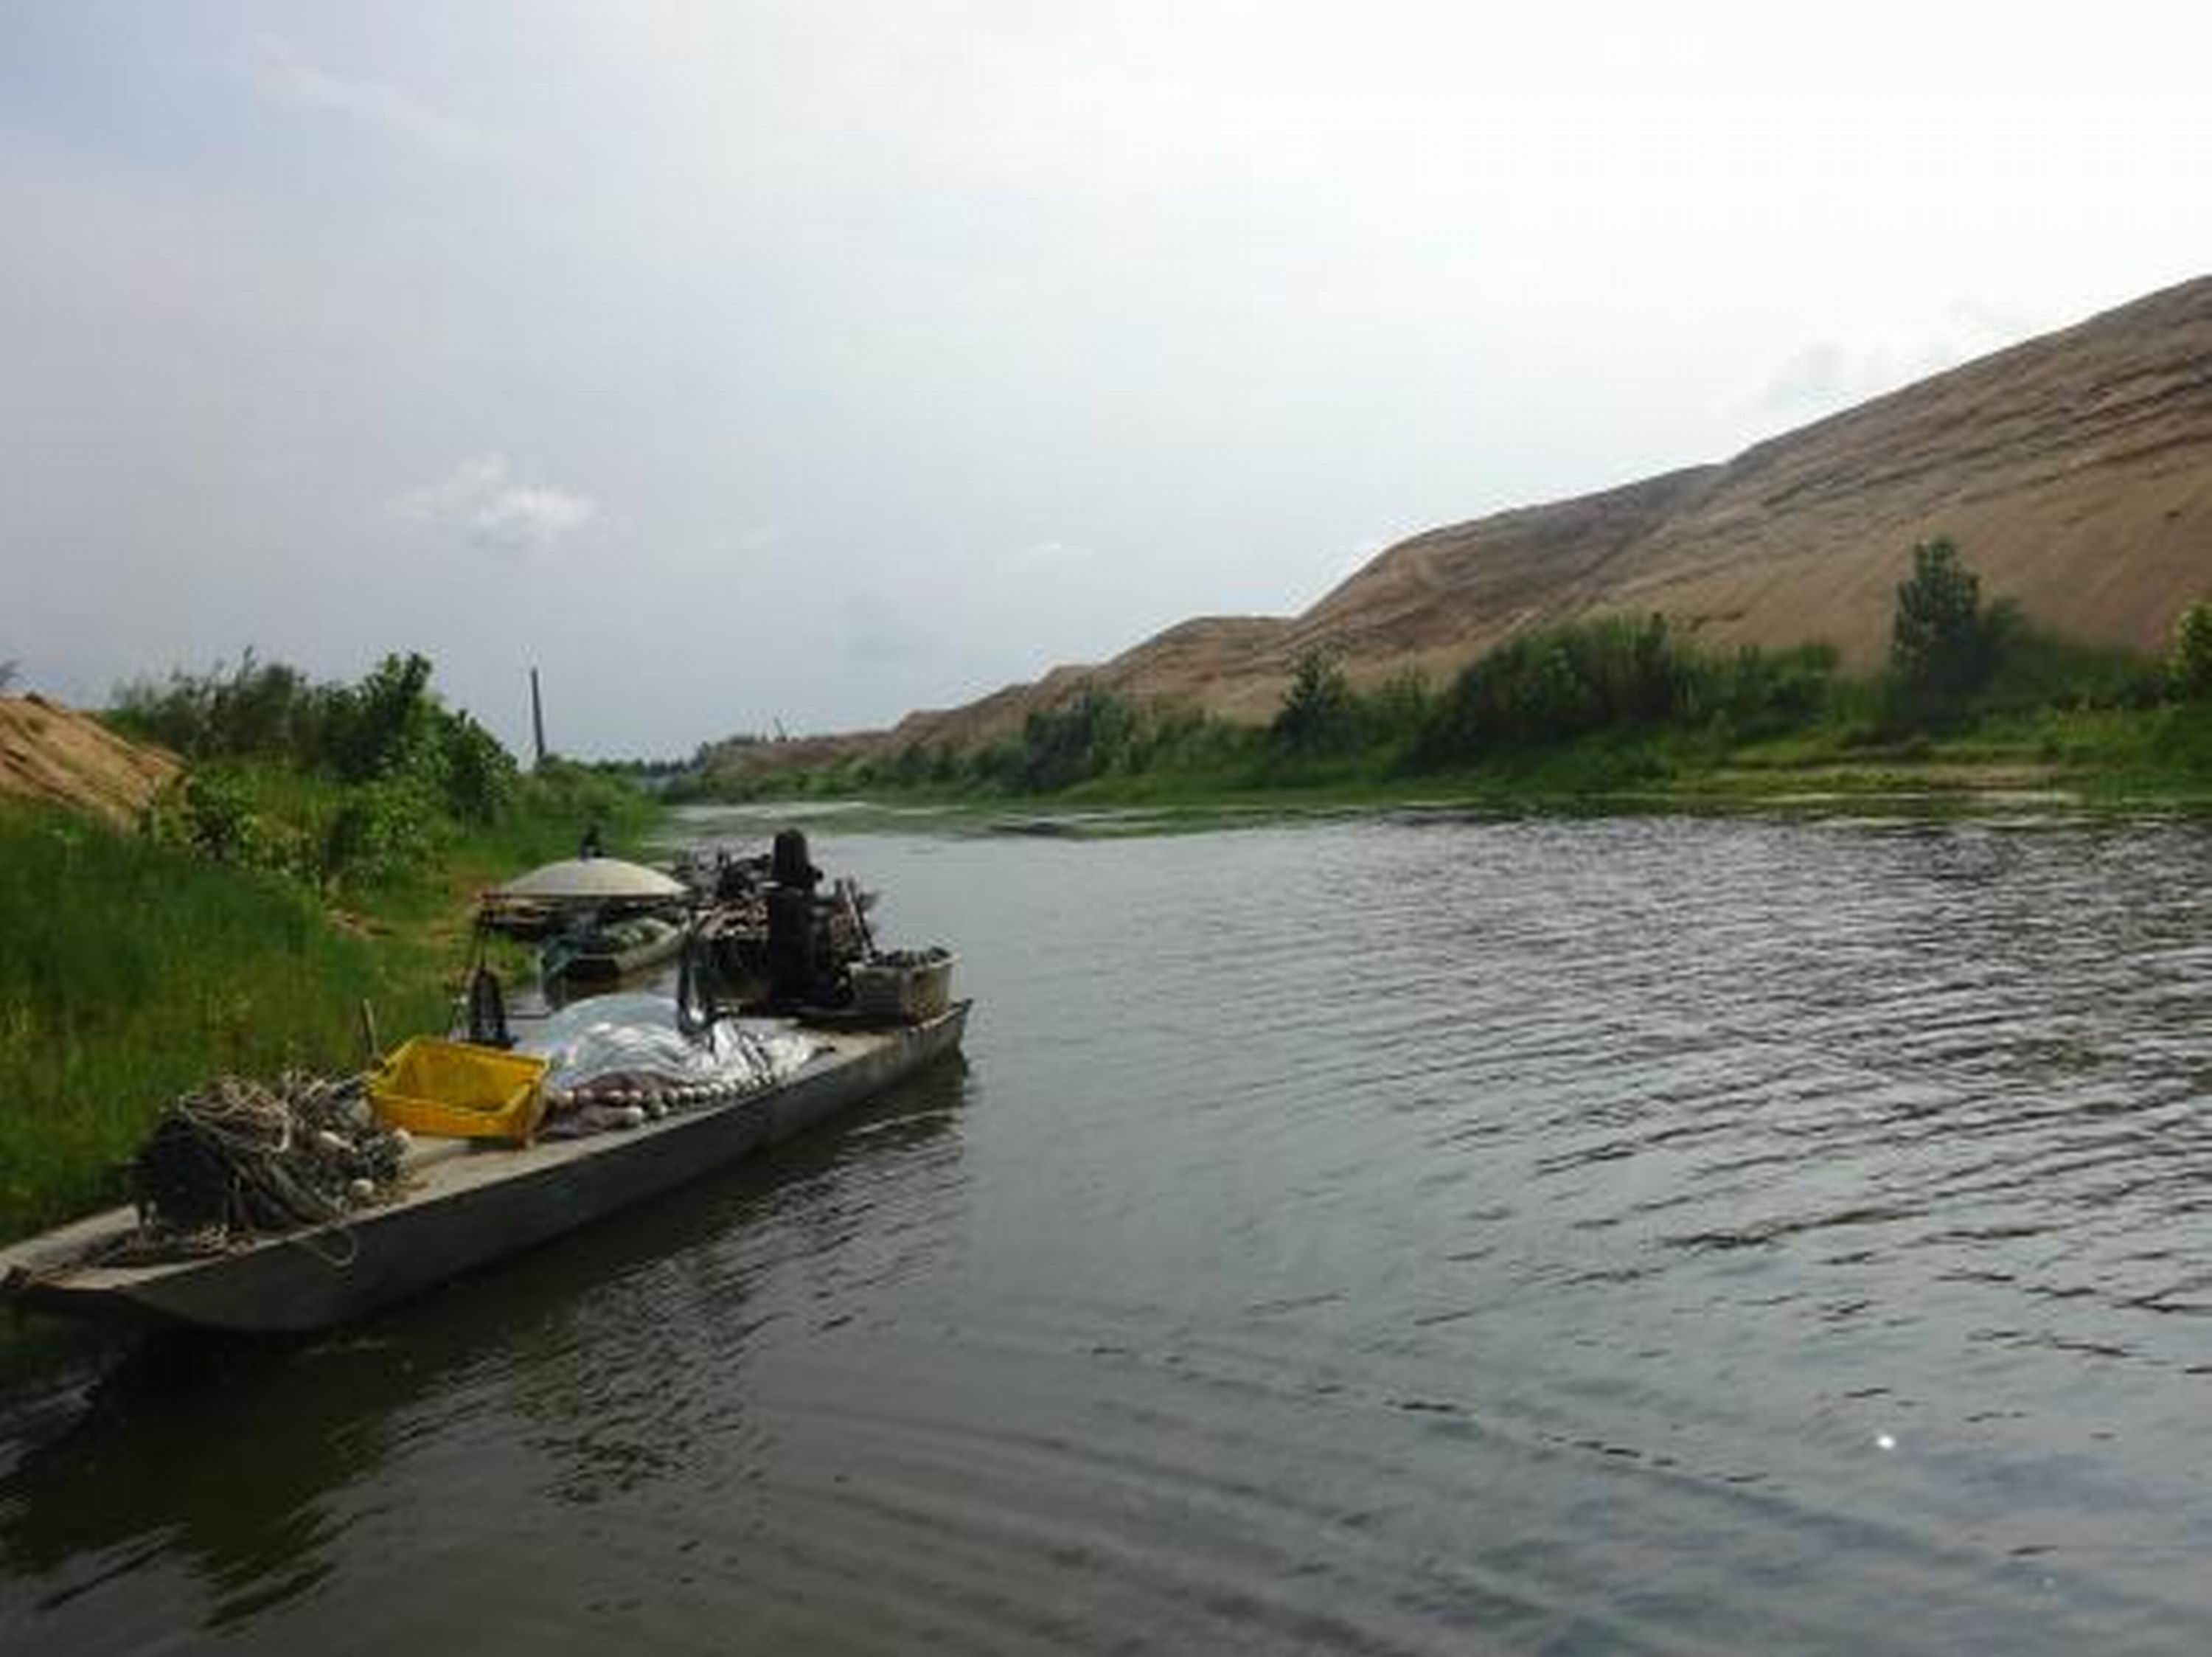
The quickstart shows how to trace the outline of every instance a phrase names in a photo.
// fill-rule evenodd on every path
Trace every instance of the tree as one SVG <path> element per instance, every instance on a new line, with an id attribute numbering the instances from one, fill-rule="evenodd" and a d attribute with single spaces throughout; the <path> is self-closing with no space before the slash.
<path id="1" fill-rule="evenodd" d="M 450 812 L 465 820 L 487 825 L 497 819 L 514 796 L 519 773 L 514 761 L 501 744 L 468 714 L 434 706 L 445 800 Z"/>
<path id="2" fill-rule="evenodd" d="M 1960 562 L 1955 545 L 1946 537 L 1915 545 L 1913 576 L 1897 588 L 1891 649 L 1892 669 L 1908 702 L 1925 710 L 1954 709 L 1986 683 L 1995 667 L 1997 641 L 2013 613 L 2008 606 L 1994 606 L 1985 612 L 1981 606 L 1978 578 Z"/>
<path id="3" fill-rule="evenodd" d="M 1320 752 L 1346 745 L 1354 733 L 1356 703 L 1335 653 L 1322 647 L 1310 647 L 1298 655 L 1280 709 L 1272 724 L 1273 734 L 1292 752 Z"/>
<path id="4" fill-rule="evenodd" d="M 1085 682 L 1070 698 L 1049 709 L 1031 710 L 1024 720 L 1019 760 L 1019 786 L 1033 793 L 1052 793 L 1113 770 L 1127 752 L 1137 728 L 1136 711 L 1123 698 Z"/>
<path id="5" fill-rule="evenodd" d="M 432 666 L 421 654 L 410 652 L 404 657 L 391 653 L 356 687 L 341 693 L 330 722 L 329 759 L 340 779 L 356 783 L 404 769 L 417 758 L 429 734 L 434 714 L 426 691 Z"/>
<path id="6" fill-rule="evenodd" d="M 2185 608 L 2176 624 L 2169 669 L 2175 692 L 2187 700 L 2212 697 L 2212 601 L 2201 601 Z"/>

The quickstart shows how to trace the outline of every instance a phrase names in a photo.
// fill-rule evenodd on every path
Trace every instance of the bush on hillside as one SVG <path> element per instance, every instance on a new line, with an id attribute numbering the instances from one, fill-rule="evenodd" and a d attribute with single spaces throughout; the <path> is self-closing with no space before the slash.
<path id="1" fill-rule="evenodd" d="M 110 717 L 127 734 L 164 745 L 191 761 L 240 760 L 279 763 L 346 784 L 409 782 L 454 818 L 473 825 L 495 822 L 514 798 L 518 771 L 511 755 L 468 714 L 447 709 L 430 688 L 432 665 L 421 654 L 389 655 L 356 685 L 316 683 L 285 663 L 261 661 L 248 649 L 234 669 L 220 663 L 204 673 L 173 673 L 164 683 L 138 679 L 118 688 Z"/>
<path id="2" fill-rule="evenodd" d="M 2167 673 L 2175 695 L 2191 700 L 2212 697 L 2212 601 L 2201 601 L 2186 607 L 2176 622 Z"/>
<path id="3" fill-rule="evenodd" d="M 1032 710 L 1026 717 L 1015 763 L 1017 783 L 1025 792 L 1052 793 L 1116 769 L 1137 735 L 1139 719 L 1130 702 L 1114 693 L 1085 683 L 1072 698 L 1050 708 Z"/>
<path id="4" fill-rule="evenodd" d="M 1271 734 L 1279 746 L 1291 753 L 1311 754 L 1340 752 L 1355 744 L 1359 736 L 1357 704 L 1335 650 L 1314 646 L 1299 654 L 1280 707 L 1271 725 Z"/>
<path id="5" fill-rule="evenodd" d="M 1978 577 L 1964 564 L 1954 542 L 1941 537 L 1914 545 L 1912 575 L 1897 588 L 1889 661 L 1899 716 L 1908 722 L 1942 722 L 1956 718 L 1991 678 L 2004 645 L 2021 626 L 2018 606 L 2006 601 L 1984 608 Z"/>

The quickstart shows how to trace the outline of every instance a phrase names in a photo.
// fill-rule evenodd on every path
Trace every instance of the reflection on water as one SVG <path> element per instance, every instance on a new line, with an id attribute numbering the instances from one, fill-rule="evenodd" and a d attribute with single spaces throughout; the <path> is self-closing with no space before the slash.
<path id="1" fill-rule="evenodd" d="M 941 1070 L 839 1133 L 319 1344 L 216 1358 L 204 1385 L 125 1368 L 76 1404 L 97 1349 L 55 1337 L 0 1352 L 0 1638 L 42 1650 L 131 1650 L 220 1622 L 238 1645 L 599 1649 L 614 1635 L 660 1649 L 949 1649 L 2197 1651 L 2212 1637 L 2212 1594 L 2197 1571 L 2212 1518 L 2194 1427 L 2211 1383 L 2212 836 L 2201 828 L 1626 820 L 1342 825 L 1133 842 L 823 832 L 817 857 L 883 887 L 888 942 L 954 941 L 977 1008 L 968 1070 Z"/>
<path id="2" fill-rule="evenodd" d="M 813 1248 L 821 1215 L 867 1204 L 882 1181 L 957 1179 L 957 1124 L 968 1070 L 955 1060 L 844 1119 L 609 1224 L 573 1235 L 380 1318 L 315 1341 L 253 1343 L 183 1334 L 118 1342 L 39 1330 L 12 1355 L 19 1392 L 0 1422 L 10 1457 L 0 1464 L 0 1606 L 48 1641 L 74 1602 L 101 1597 L 150 1569 L 184 1575 L 152 1605 L 125 1608 L 124 1628 L 150 1614 L 166 1629 L 234 1623 L 312 1590 L 337 1571 L 404 1593 L 403 1556 L 362 1533 L 384 1502 L 359 1500 L 377 1480 L 443 1464 L 452 1488 L 437 1503 L 446 1522 L 467 1526 L 488 1550 L 474 1580 L 493 1586 L 514 1563 L 499 1531 L 507 1503 L 532 1495 L 580 1502 L 679 1470 L 706 1412 L 686 1408 L 687 1380 L 726 1401 L 752 1324 L 773 1313 L 746 1307 L 752 1276 L 776 1254 Z M 469 1430 L 483 1411 L 498 1415 L 526 1483 L 501 1489 L 494 1446 Z M 118 1648 L 112 1607 L 93 1643 Z M 659 1372 L 652 1386 L 638 1386 L 638 1364 Z"/>

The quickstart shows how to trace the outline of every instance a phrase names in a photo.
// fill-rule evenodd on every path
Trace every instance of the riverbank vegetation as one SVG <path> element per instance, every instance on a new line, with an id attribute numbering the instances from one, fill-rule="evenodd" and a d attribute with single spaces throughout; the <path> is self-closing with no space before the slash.
<path id="1" fill-rule="evenodd" d="M 187 771 L 136 827 L 118 827 L 53 807 L 0 803 L 0 1239 L 22 1235 L 121 1196 L 123 1166 L 167 1100 L 224 1070 L 265 1075 L 291 1065 L 342 1071 L 362 1063 L 362 1005 L 370 1004 L 385 1041 L 444 1026 L 465 961 L 474 892 L 528 865 L 573 853 L 584 830 L 596 825 L 611 850 L 635 843 L 656 808 L 617 779 L 555 759 L 526 774 L 474 720 L 443 706 L 422 657 L 391 657 L 356 685 L 316 685 L 287 667 L 247 658 L 235 667 L 124 688 L 110 721 L 127 734 L 160 742 L 187 760 Z"/>
<path id="2" fill-rule="evenodd" d="M 2212 605 L 2193 605 L 2177 622 L 2172 650 L 2162 659 L 2055 637 L 2008 600 L 1988 600 L 1955 545 L 1942 539 L 1917 546 L 1897 593 L 1890 658 L 1878 673 L 1847 674 L 1832 648 L 1713 649 L 1684 636 L 1662 616 L 1605 617 L 1531 630 L 1480 655 L 1441 687 L 1414 673 L 1358 687 L 1328 649 L 1304 653 L 1269 724 L 1236 723 L 1189 707 L 1143 704 L 1093 684 L 1027 716 L 1018 733 L 969 751 L 922 743 L 808 771 L 699 777 L 672 795 L 733 799 L 854 793 L 981 802 L 1036 799 L 1073 805 L 1434 799 L 1520 802 L 1624 795 L 1680 801 L 1765 798 L 1808 792 L 1856 794 L 2062 787 L 2091 798 L 2212 801 Z"/>

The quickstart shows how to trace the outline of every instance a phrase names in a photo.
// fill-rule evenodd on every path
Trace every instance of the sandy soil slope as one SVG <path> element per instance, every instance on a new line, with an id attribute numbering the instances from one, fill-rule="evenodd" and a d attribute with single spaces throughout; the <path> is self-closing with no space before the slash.
<path id="1" fill-rule="evenodd" d="M 167 752 L 129 743 L 90 717 L 35 695 L 0 698 L 0 794 L 54 801 L 100 814 L 119 822 L 131 822 L 180 768 Z"/>
<path id="2" fill-rule="evenodd" d="M 2038 624 L 2086 639 L 2161 650 L 2181 607 L 2212 594 L 2212 278 L 2200 278 L 1942 374 L 1750 448 L 1726 463 L 1686 469 L 1577 499 L 1515 509 L 1400 542 L 1296 618 L 1206 618 L 1182 624 L 1097 667 L 1064 667 L 962 708 L 910 714 L 891 732 L 851 739 L 858 746 L 896 748 L 915 740 L 968 746 L 1010 729 L 1086 679 L 1139 698 L 1174 698 L 1245 719 L 1269 717 L 1298 652 L 1313 644 L 1338 649 L 1356 683 L 1419 667 L 1439 684 L 1479 652 L 1529 625 L 1608 612 L 1657 612 L 1712 644 L 1832 643 L 1856 668 L 1877 663 L 1885 649 L 1894 594 L 1917 540 L 1950 535 L 1990 597 L 2016 598 Z"/>

